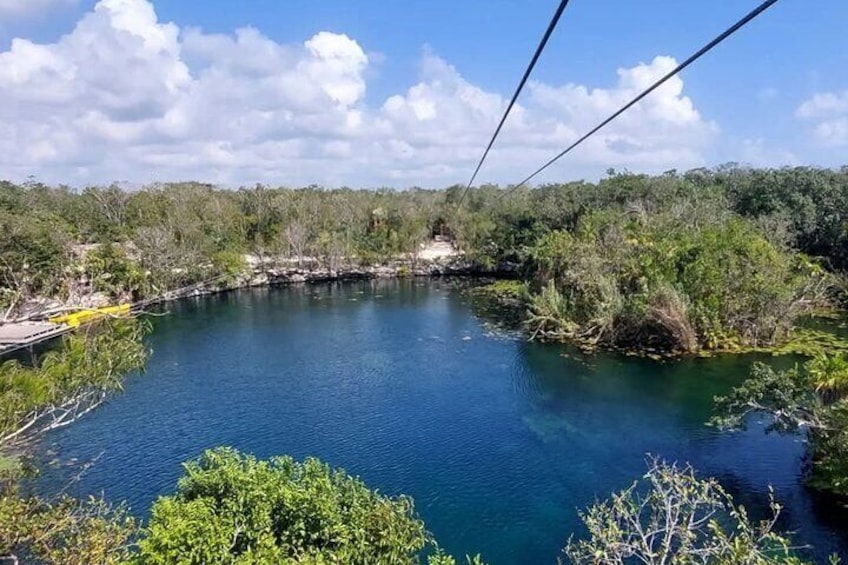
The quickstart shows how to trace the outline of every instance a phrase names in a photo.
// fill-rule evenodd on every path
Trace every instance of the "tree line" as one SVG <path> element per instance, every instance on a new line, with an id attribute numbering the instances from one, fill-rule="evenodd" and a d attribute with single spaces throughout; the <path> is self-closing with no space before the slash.
<path id="1" fill-rule="evenodd" d="M 24 301 L 40 295 L 68 300 L 95 291 L 117 299 L 144 298 L 223 274 L 246 272 L 246 256 L 261 267 L 310 264 L 333 270 L 346 265 L 372 265 L 400 257 L 412 258 L 435 233 L 449 234 L 467 259 L 488 270 L 509 267 L 529 284 L 528 316 L 532 334 L 593 344 L 647 347 L 686 352 L 747 346 L 769 346 L 787 339 L 798 317 L 845 299 L 845 277 L 833 275 L 848 270 L 848 166 L 839 170 L 813 168 L 753 169 L 731 165 L 651 176 L 612 171 L 596 184 L 583 181 L 514 190 L 491 185 L 472 188 L 462 200 L 463 187 L 408 191 L 256 187 L 226 190 L 198 183 L 167 183 L 127 191 L 119 186 L 72 188 L 0 182 L 0 304 L 10 316 Z"/>

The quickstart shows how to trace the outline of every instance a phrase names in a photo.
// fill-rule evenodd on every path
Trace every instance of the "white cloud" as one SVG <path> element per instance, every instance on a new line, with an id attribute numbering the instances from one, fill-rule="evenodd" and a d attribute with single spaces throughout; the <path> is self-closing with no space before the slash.
<path id="1" fill-rule="evenodd" d="M 14 21 L 44 16 L 56 9 L 65 8 L 76 5 L 78 0 L 0 0 L 0 22 L 9 21 Z"/>
<path id="2" fill-rule="evenodd" d="M 821 118 L 828 117 L 835 113 L 848 113 L 848 90 L 841 93 L 823 93 L 815 94 L 813 97 L 806 101 L 798 108 L 797 115 L 802 118 Z"/>
<path id="3" fill-rule="evenodd" d="M 50 45 L 17 38 L 0 57 L 0 176 L 21 179 L 31 174 L 41 179 L 76 184 L 117 180 L 147 181 L 191 178 L 228 184 L 260 182 L 292 184 L 442 186 L 466 180 L 506 105 L 504 97 L 467 82 L 456 69 L 430 51 L 423 54 L 418 84 L 373 106 L 365 101 L 371 59 L 354 38 L 322 31 L 301 44 L 279 44 L 251 27 L 228 34 L 212 34 L 159 21 L 152 5 L 145 0 L 101 0 L 69 33 Z M 508 183 L 542 163 L 677 64 L 671 57 L 657 57 L 653 61 L 618 71 L 618 82 L 607 88 L 531 83 L 509 120 L 480 178 Z M 551 174 L 559 178 L 597 174 L 610 166 L 655 170 L 701 165 L 717 134 L 717 125 L 704 119 L 684 91 L 683 79 L 674 78 L 591 140 Z"/>
<path id="4" fill-rule="evenodd" d="M 681 78 L 675 76 L 641 102 L 586 142 L 587 146 L 583 151 L 584 158 L 592 162 L 655 167 L 669 166 L 678 167 L 700 164 L 702 151 L 718 131 L 717 125 L 703 119 L 691 99 L 683 95 L 684 84 Z M 617 110 L 678 64 L 673 58 L 659 56 L 649 64 L 640 64 L 632 68 L 618 70 L 619 81 L 613 88 L 588 90 L 585 86 L 569 85 L 557 88 L 533 83 L 531 103 L 536 103 L 539 108 L 535 114 L 556 116 L 558 129 L 562 134 L 561 142 L 570 142 Z"/>
<path id="5" fill-rule="evenodd" d="M 797 117 L 815 123 L 812 133 L 824 145 L 835 147 L 848 145 L 848 90 L 832 93 L 819 93 L 802 103 L 796 111 Z"/>

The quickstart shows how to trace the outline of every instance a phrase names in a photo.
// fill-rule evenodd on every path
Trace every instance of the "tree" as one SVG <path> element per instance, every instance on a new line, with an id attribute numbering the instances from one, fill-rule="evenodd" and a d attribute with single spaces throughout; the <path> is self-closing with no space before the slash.
<path id="1" fill-rule="evenodd" d="M 795 549 L 788 538 L 773 532 L 781 508 L 770 495 L 771 516 L 758 523 L 751 522 L 744 507 L 736 506 L 732 498 L 715 479 L 699 479 L 690 466 L 680 467 L 652 458 L 646 475 L 630 487 L 589 508 L 581 516 L 589 531 L 589 539 L 577 541 L 570 540 L 563 552 L 564 560 L 575 565 L 589 565 L 639 563 L 646 565 L 685 564 L 769 565 L 774 564 L 799 565 L 803 563 L 794 553 Z"/>
<path id="2" fill-rule="evenodd" d="M 98 239 L 104 243 L 111 242 L 123 235 L 126 220 L 127 208 L 131 193 L 114 184 L 108 188 L 92 187 L 86 188 L 80 196 L 82 209 L 85 217 L 80 218 L 88 228 L 89 233 L 83 234 L 92 239 Z"/>
<path id="3" fill-rule="evenodd" d="M 761 363 L 755 364 L 748 379 L 728 395 L 716 399 L 717 415 L 711 420 L 712 424 L 725 429 L 744 429 L 749 415 L 756 413 L 767 414 L 771 419 L 766 431 L 782 433 L 804 433 L 808 435 L 811 461 L 807 483 L 814 488 L 848 497 L 848 353 L 831 355 L 820 354 L 802 365 L 781 372 Z"/>
<path id="4" fill-rule="evenodd" d="M 149 283 L 137 262 L 130 259 L 122 248 L 111 243 L 105 243 L 85 254 L 81 267 L 87 278 L 90 290 L 104 293 L 123 302 L 136 300 L 149 294 Z"/>
<path id="5" fill-rule="evenodd" d="M 142 340 L 148 326 L 135 320 L 123 319 L 119 320 L 105 320 L 94 326 L 90 326 L 81 333 L 66 337 L 60 349 L 46 353 L 36 367 L 28 367 L 14 360 L 0 364 L 0 447 L 31 440 L 51 430 L 69 425 L 100 405 L 113 393 L 121 390 L 124 377 L 131 371 L 141 369 L 144 365 L 147 353 Z"/>
<path id="6" fill-rule="evenodd" d="M 367 565 L 417 563 L 419 552 L 430 542 L 423 523 L 415 514 L 412 500 L 406 497 L 388 497 L 370 490 L 360 481 L 315 459 L 298 462 L 289 457 L 276 457 L 264 462 L 227 447 L 205 452 L 199 459 L 184 464 L 185 476 L 179 480 L 176 494 L 160 498 L 153 506 L 150 523 L 141 538 L 138 560 L 140 564 L 263 563 L 338 563 Z"/>
<path id="7" fill-rule="evenodd" d="M 136 523 L 124 505 L 112 506 L 101 499 L 92 497 L 87 500 L 81 501 L 62 494 L 51 498 L 22 494 L 19 480 L 25 472 L 21 467 L 0 469 L 0 561 L 18 565 L 18 555 L 23 554 L 45 564 L 66 565 L 118 565 L 126 563 L 130 556 L 130 543 L 137 530 Z"/>
<path id="8" fill-rule="evenodd" d="M 306 230 L 301 222 L 296 220 L 289 223 L 285 230 L 285 237 L 292 254 L 296 259 L 299 268 L 302 267 L 308 235 Z"/>
<path id="9" fill-rule="evenodd" d="M 7 311 L 0 314 L 0 319 L 8 318 L 13 314 L 19 303 L 40 294 L 54 295 L 58 292 L 63 270 L 67 264 L 69 245 L 67 236 L 61 226 L 36 217 L 7 213 L 0 210 L 0 307 L 5 307 Z"/>

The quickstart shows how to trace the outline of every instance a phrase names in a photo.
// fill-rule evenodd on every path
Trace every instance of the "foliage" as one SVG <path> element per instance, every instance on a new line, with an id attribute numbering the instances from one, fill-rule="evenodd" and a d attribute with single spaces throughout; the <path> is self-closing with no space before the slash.
<path id="1" fill-rule="evenodd" d="M 528 287 L 522 280 L 502 279 L 473 289 L 474 294 L 484 296 L 488 296 L 503 301 L 508 301 L 522 302 L 528 299 Z"/>
<path id="2" fill-rule="evenodd" d="M 712 424 L 725 429 L 743 429 L 747 426 L 748 416 L 757 413 L 767 413 L 773 415 L 766 431 L 776 431 L 782 433 L 792 433 L 803 427 L 822 427 L 823 423 L 820 418 L 822 406 L 821 398 L 816 394 L 812 375 L 804 368 L 797 366 L 787 370 L 779 371 L 763 363 L 754 363 L 749 378 L 741 385 L 735 388 L 728 396 L 715 398 L 717 415 L 711 420 Z"/>
<path id="3" fill-rule="evenodd" d="M 49 430 L 67 425 L 86 414 L 104 401 L 110 394 L 121 390 L 123 379 L 127 373 L 142 368 L 146 359 L 146 352 L 142 339 L 147 327 L 144 323 L 129 319 L 103 321 L 87 328 L 83 332 L 66 337 L 58 350 L 46 353 L 35 367 L 28 367 L 15 360 L 5 362 L 0 367 L 0 446 L 32 438 Z"/>
<path id="4" fill-rule="evenodd" d="M 247 269 L 247 264 L 243 255 L 232 251 L 222 251 L 215 254 L 212 258 L 212 264 L 215 272 L 220 273 L 224 279 L 234 280 L 240 275 L 245 273 Z"/>
<path id="5" fill-rule="evenodd" d="M 749 414 L 766 413 L 771 418 L 767 430 L 782 433 L 806 432 L 809 437 L 811 456 L 809 483 L 812 487 L 848 497 L 848 374 L 848 354 L 820 355 L 800 366 L 796 366 L 788 370 L 778 371 L 762 363 L 755 364 L 748 380 L 725 397 L 716 398 L 717 414 L 710 423 L 729 429 L 745 428 Z"/>
<path id="6" fill-rule="evenodd" d="M 16 185 L 3 182 L 0 186 L 0 253 L 0 275 L 0 299 L 9 305 L 19 295 L 29 298 L 39 294 L 56 295 L 62 285 L 73 286 L 73 279 L 93 271 L 95 287 L 113 295 L 132 294 L 142 298 L 223 275 L 232 277 L 245 272 L 244 254 L 253 254 L 268 266 L 294 259 L 301 265 L 308 259 L 334 270 L 345 264 L 382 262 L 405 254 L 413 257 L 444 210 L 443 192 L 416 190 L 401 192 L 386 190 L 373 191 L 327 190 L 311 187 L 295 190 L 259 186 L 232 192 L 197 183 L 175 183 L 150 186 L 138 191 L 125 191 L 118 187 L 89 187 L 79 193 L 38 184 Z M 88 262 L 83 257 L 72 261 L 68 250 L 82 244 L 102 244 Z M 110 262 L 123 274 L 99 268 Z"/>
<path id="7" fill-rule="evenodd" d="M 11 456 L 7 456 L 0 453 L 0 482 L 2 482 L 5 477 L 12 476 L 18 473 L 21 468 L 21 462 L 19 458 Z"/>
<path id="8" fill-rule="evenodd" d="M 137 262 L 130 259 L 120 247 L 111 243 L 106 243 L 86 253 L 82 263 L 82 270 L 89 281 L 92 290 L 96 292 L 102 292 L 112 297 L 133 300 L 149 294 L 149 282 Z"/>
<path id="9" fill-rule="evenodd" d="M 643 563 L 648 565 L 669 563 L 690 564 L 702 563 L 763 565 L 804 563 L 795 555 L 791 540 L 773 531 L 782 507 L 770 498 L 771 517 L 758 523 L 752 522 L 743 506 L 736 506 L 732 498 L 715 479 L 699 479 L 690 466 L 680 467 L 653 459 L 645 476 L 626 489 L 591 507 L 580 515 L 589 532 L 589 539 L 569 542 L 563 552 L 565 560 L 576 565 L 589 564 Z"/>
<path id="10" fill-rule="evenodd" d="M 91 497 L 87 500 L 80 501 L 64 495 L 46 499 L 33 495 L 22 495 L 16 477 L 0 477 L 0 557 L 24 552 L 40 563 L 62 565 L 88 565 L 94 563 L 105 565 L 115 565 L 126 563 L 130 555 L 130 543 L 137 530 L 135 521 L 129 514 L 125 506 L 111 506 L 101 499 Z"/>
<path id="11" fill-rule="evenodd" d="M 45 354 L 36 367 L 26 367 L 13 360 L 0 365 L 0 447 L 31 439 L 49 430 L 71 423 L 100 404 L 109 393 L 120 389 L 123 375 L 143 365 L 146 354 L 141 340 L 146 326 L 134 320 L 102 321 L 84 333 L 66 338 L 59 350 Z M 126 563 L 130 553 L 130 543 L 137 530 L 135 522 L 124 505 L 113 506 L 98 498 L 79 501 L 63 494 L 50 498 L 22 493 L 20 480 L 30 469 L 21 460 L 0 454 L 0 557 L 23 553 L 40 563 L 61 565 L 114 564 Z"/>
<path id="12" fill-rule="evenodd" d="M 814 432 L 811 437 L 813 454 L 808 484 L 815 489 L 835 493 L 848 498 L 848 401 L 842 400 L 831 407 L 824 415 L 824 427 Z"/>
<path id="13" fill-rule="evenodd" d="M 723 350 L 776 344 L 788 339 L 795 319 L 810 309 L 827 287 L 827 278 L 809 262 L 779 250 L 751 225 L 734 218 L 703 218 L 700 225 L 691 225 L 689 220 L 670 211 L 649 216 L 599 212 L 582 217 L 574 232 L 556 231 L 545 234 L 529 252 L 529 265 L 540 290 L 531 302 L 529 321 L 533 334 L 617 346 L 657 347 L 667 351 L 693 352 L 702 348 Z"/>
<path id="14" fill-rule="evenodd" d="M 362 482 L 313 458 L 299 463 L 288 457 L 278 457 L 262 462 L 225 447 L 207 452 L 198 459 L 185 464 L 185 476 L 180 478 L 176 495 L 160 498 L 154 505 L 150 522 L 140 543 L 139 562 L 144 564 L 237 563 L 322 563 L 376 564 L 414 563 L 428 540 L 423 524 L 415 515 L 412 500 L 406 497 L 390 498 L 369 490 Z"/>
<path id="15" fill-rule="evenodd" d="M 530 339 L 534 339 L 540 334 L 556 338 L 575 337 L 578 325 L 571 321 L 571 305 L 567 299 L 557 288 L 553 281 L 549 281 L 547 285 L 542 288 L 540 292 L 531 297 L 527 323 L 533 330 Z"/>
<path id="16" fill-rule="evenodd" d="M 14 306 L 21 298 L 39 293 L 56 294 L 59 289 L 64 270 L 68 263 L 68 238 L 61 228 L 40 217 L 29 217 L 25 214 L 13 214 L 6 212 L 0 206 L 0 306 Z"/>
<path id="17" fill-rule="evenodd" d="M 672 352 L 772 347 L 788 340 L 796 317 L 817 307 L 826 298 L 837 302 L 845 294 L 825 288 L 838 279 L 825 276 L 826 268 L 848 268 L 848 171 L 808 168 L 761 170 L 727 166 L 651 176 L 612 171 L 597 183 L 575 182 L 508 191 L 496 186 L 408 191 L 254 187 L 226 191 L 201 183 L 166 183 L 130 192 L 115 186 L 87 188 L 80 192 L 37 184 L 0 183 L 0 302 L 8 307 L 37 295 L 57 295 L 85 270 L 69 251 L 81 244 L 107 244 L 89 260 L 95 286 L 110 294 L 143 298 L 224 275 L 231 280 L 245 271 L 244 255 L 250 254 L 265 266 L 321 266 L 333 271 L 347 265 L 380 263 L 403 256 L 415 260 L 421 244 L 436 230 L 448 230 L 468 258 L 485 268 L 516 267 L 540 294 L 551 279 L 567 305 L 567 318 L 552 325 L 551 334 L 589 343 Z M 555 294 L 547 291 L 535 313 L 548 321 Z M 544 336 L 550 330 L 535 325 L 529 332 Z"/>
<path id="18" fill-rule="evenodd" d="M 806 368 L 815 387 L 816 391 L 827 403 L 848 397 L 848 354 L 829 355 L 823 354 L 818 354 L 807 363 Z"/>
<path id="19" fill-rule="evenodd" d="M 188 463 L 175 495 L 160 498 L 153 506 L 149 526 L 140 529 L 125 505 L 113 506 L 96 497 L 81 501 L 62 494 L 50 499 L 21 493 L 22 471 L 0 472 L 0 558 L 24 554 L 46 564 L 196 564 L 238 563 L 253 564 L 305 563 L 386 564 L 419 563 L 422 550 L 428 549 L 428 565 L 457 565 L 457 561 L 435 545 L 414 512 L 412 500 L 406 497 L 387 497 L 368 489 L 362 482 L 313 458 L 300 463 L 286 456 L 260 461 L 229 448 L 217 448 Z M 485 565 L 480 555 L 464 560 L 469 565 Z"/>
<path id="20" fill-rule="evenodd" d="M 716 172 L 711 181 L 723 187 L 734 210 L 743 215 L 755 218 L 784 217 L 788 219 L 788 235 L 791 243 L 807 254 L 827 257 L 834 267 L 842 269 L 848 268 L 848 170 L 845 166 L 837 171 L 804 167 L 762 170 L 733 168 Z"/>

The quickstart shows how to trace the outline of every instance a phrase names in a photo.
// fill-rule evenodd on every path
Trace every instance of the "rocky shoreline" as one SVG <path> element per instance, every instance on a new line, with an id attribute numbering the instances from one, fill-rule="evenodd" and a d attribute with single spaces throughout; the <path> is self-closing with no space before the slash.
<path id="1" fill-rule="evenodd" d="M 353 265 L 330 269 L 316 264 L 299 266 L 272 266 L 254 265 L 248 273 L 226 276 L 220 279 L 202 283 L 163 295 L 160 301 L 164 302 L 186 297 L 208 295 L 245 288 L 282 286 L 300 284 L 395 278 L 456 276 L 467 277 L 505 277 L 514 274 L 516 266 L 508 264 L 500 265 L 490 270 L 459 256 L 436 260 L 397 260 L 382 264 L 363 267 Z"/>
<path id="2" fill-rule="evenodd" d="M 243 272 L 224 274 L 186 287 L 165 292 L 159 296 L 134 303 L 135 307 L 142 308 L 187 297 L 215 294 L 246 288 L 343 281 L 420 277 L 458 276 L 463 277 L 507 277 L 515 273 L 515 266 L 507 264 L 487 269 L 459 254 L 455 253 L 432 258 L 402 258 L 367 266 L 348 264 L 331 269 L 315 259 L 305 259 L 299 262 L 287 259 L 263 262 L 252 256 L 245 256 L 247 267 Z M 107 307 L 116 303 L 115 298 L 99 292 L 84 292 L 62 301 L 56 297 L 36 297 L 18 305 L 16 314 L 0 322 L 8 324 L 42 318 L 79 309 Z M 117 302 L 131 302 L 131 298 L 125 297 Z"/>

